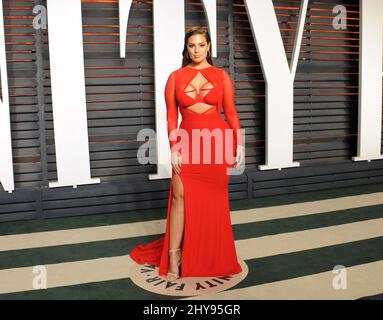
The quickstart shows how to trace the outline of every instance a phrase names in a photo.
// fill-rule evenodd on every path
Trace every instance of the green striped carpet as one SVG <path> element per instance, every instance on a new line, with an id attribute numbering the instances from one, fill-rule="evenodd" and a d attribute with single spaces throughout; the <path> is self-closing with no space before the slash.
<path id="1" fill-rule="evenodd" d="M 186 298 L 188 299 L 383 299 L 383 184 L 372 185 L 302 193 L 231 202 L 232 221 L 238 255 L 244 260 L 250 270 L 247 277 L 236 286 L 218 293 Z M 153 293 L 136 286 L 130 278 L 129 273 L 132 262 L 128 255 L 131 249 L 139 243 L 145 243 L 157 239 L 165 230 L 166 208 L 159 210 L 151 210 L 114 214 L 97 215 L 17 222 L 0 223 L 0 299 L 185 299 L 185 297 L 172 297 Z M 32 290 L 33 266 L 45 265 L 48 273 L 48 289 Z M 347 289 L 334 290 L 331 280 L 336 276 L 332 271 L 335 266 L 345 266 L 347 271 Z"/>

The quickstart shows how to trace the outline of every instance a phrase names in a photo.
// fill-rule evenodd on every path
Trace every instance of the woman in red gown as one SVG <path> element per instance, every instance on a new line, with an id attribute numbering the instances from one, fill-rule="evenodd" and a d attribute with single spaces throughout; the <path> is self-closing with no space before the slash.
<path id="1" fill-rule="evenodd" d="M 184 277 L 209 277 L 233 275 L 242 271 L 237 259 L 230 217 L 228 186 L 230 169 L 239 165 L 243 159 L 244 155 L 240 123 L 234 101 L 234 90 L 231 78 L 226 71 L 212 65 L 210 50 L 210 37 L 208 31 L 194 27 L 185 36 L 185 45 L 183 53 L 183 66 L 170 74 L 165 87 L 165 98 L 167 110 L 168 133 L 172 160 L 172 176 L 169 194 L 166 229 L 165 235 L 157 240 L 146 245 L 140 244 L 131 251 L 130 257 L 139 264 L 147 263 L 159 267 L 159 275 L 166 275 L 169 281 Z M 178 130 L 178 107 L 182 116 L 182 121 Z M 227 122 L 220 116 L 223 108 Z"/>

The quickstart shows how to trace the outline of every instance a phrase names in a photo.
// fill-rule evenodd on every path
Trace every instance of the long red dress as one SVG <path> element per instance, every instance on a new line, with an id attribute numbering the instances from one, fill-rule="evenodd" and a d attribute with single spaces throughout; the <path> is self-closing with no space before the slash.
<path id="1" fill-rule="evenodd" d="M 184 188 L 184 207 L 185 218 L 184 233 L 182 243 L 182 263 L 180 269 L 180 277 L 205 277 L 225 276 L 239 273 L 243 270 L 237 260 L 230 215 L 228 187 L 230 169 L 232 168 L 237 143 L 242 145 L 242 137 L 240 129 L 240 123 L 234 101 L 234 90 L 231 78 L 225 70 L 214 66 L 198 69 L 186 66 L 173 71 L 169 76 L 165 88 L 165 98 L 167 111 L 168 133 L 170 146 L 173 151 L 178 147 L 182 157 L 181 169 L 179 174 Z M 145 245 L 140 244 L 131 251 L 130 255 L 133 260 L 140 264 L 146 263 L 159 267 L 159 275 L 164 276 L 168 272 L 170 211 L 172 200 L 172 187 L 171 182 L 168 201 L 167 219 L 165 236 Z M 210 145 L 204 144 L 204 139 L 196 138 L 192 135 L 192 130 L 209 129 L 211 133 L 220 131 L 222 139 L 210 139 Z M 171 132 L 179 132 L 182 128 L 188 135 L 190 140 L 182 141 L 179 134 L 174 141 Z M 182 120 L 178 130 L 178 105 L 182 116 Z M 211 161 L 204 160 L 203 155 L 211 155 Z M 193 111 L 188 108 L 199 102 L 205 103 L 196 105 Z M 223 108 L 227 122 L 220 116 Z M 202 84 L 198 91 L 195 87 L 196 82 Z M 198 81 L 201 75 L 205 78 L 202 82 Z M 225 152 L 233 157 L 226 157 Z"/>

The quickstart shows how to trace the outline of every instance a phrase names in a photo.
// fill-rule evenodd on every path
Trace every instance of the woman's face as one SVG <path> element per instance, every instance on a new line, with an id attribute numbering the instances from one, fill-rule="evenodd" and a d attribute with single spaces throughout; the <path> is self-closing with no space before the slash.
<path id="1" fill-rule="evenodd" d="M 198 64 L 204 61 L 207 57 L 208 52 L 210 48 L 210 44 L 208 44 L 206 39 L 204 35 L 198 34 L 196 34 L 189 37 L 187 47 L 190 59 L 194 62 L 192 63 Z"/>

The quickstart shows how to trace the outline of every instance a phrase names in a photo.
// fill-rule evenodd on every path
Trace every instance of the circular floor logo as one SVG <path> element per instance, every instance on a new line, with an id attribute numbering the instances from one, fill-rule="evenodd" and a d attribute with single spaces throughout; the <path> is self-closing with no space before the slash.
<path id="1" fill-rule="evenodd" d="M 234 275 L 219 277 L 187 277 L 168 282 L 165 276 L 160 276 L 158 273 L 158 267 L 152 266 L 146 263 L 141 265 L 134 263 L 131 272 L 131 279 L 136 285 L 146 290 L 159 294 L 177 296 L 192 296 L 219 292 L 230 288 L 241 282 L 248 275 L 248 268 L 244 261 L 240 259 L 237 259 L 242 268 L 242 272 Z"/>

